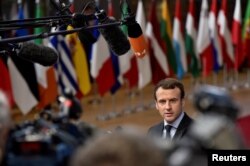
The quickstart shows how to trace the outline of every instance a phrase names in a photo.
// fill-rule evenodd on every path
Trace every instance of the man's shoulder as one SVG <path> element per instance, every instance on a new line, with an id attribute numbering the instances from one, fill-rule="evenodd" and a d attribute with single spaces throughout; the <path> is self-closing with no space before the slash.
<path id="1" fill-rule="evenodd" d="M 191 118 L 193 117 L 191 117 L 186 113 L 184 113 L 184 115 L 183 119 L 182 119 L 180 124 L 180 128 L 184 128 L 188 127 L 192 124 L 194 120 Z"/>
<path id="2" fill-rule="evenodd" d="M 191 117 L 186 113 L 184 113 L 184 118 L 182 119 L 188 122 L 191 123 L 194 121 L 192 117 Z"/>
<path id="3" fill-rule="evenodd" d="M 161 122 L 153 125 L 148 129 L 148 132 L 150 132 L 161 129 L 163 126 L 164 122 L 162 120 Z"/>
<path id="4" fill-rule="evenodd" d="M 164 124 L 164 121 L 160 121 L 162 122 L 159 122 L 151 126 L 150 128 L 153 128 L 161 126 Z"/>

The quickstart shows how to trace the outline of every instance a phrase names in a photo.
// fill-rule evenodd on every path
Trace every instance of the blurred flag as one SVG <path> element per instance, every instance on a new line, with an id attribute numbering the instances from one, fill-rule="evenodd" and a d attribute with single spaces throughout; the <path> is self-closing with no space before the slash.
<path id="1" fill-rule="evenodd" d="M 210 36 L 212 44 L 213 52 L 213 71 L 217 73 L 219 71 L 223 64 L 221 49 L 221 45 L 219 39 L 217 27 L 217 23 L 216 19 L 217 13 L 217 0 L 212 0 L 211 11 L 210 9 L 209 18 L 209 26 Z"/>
<path id="2" fill-rule="evenodd" d="M 122 81 L 122 77 L 120 73 L 120 69 L 118 57 L 119 56 L 115 55 L 110 49 L 110 52 L 112 63 L 114 74 L 115 82 L 110 91 L 111 91 L 112 95 L 113 94 L 121 87 Z M 114 16 L 113 11 L 113 5 L 111 0 L 108 0 L 108 15 L 109 17 L 113 17 Z"/>
<path id="3" fill-rule="evenodd" d="M 40 1 L 41 0 L 35 0 L 35 6 L 36 4 L 35 9 L 35 18 L 41 18 L 43 15 L 41 6 Z M 39 27 L 37 28 L 35 28 L 34 31 L 35 34 L 41 34 L 43 32 L 43 28 Z M 42 39 L 35 39 L 35 43 L 38 44 L 42 44 L 43 40 L 42 42 Z"/>
<path id="4" fill-rule="evenodd" d="M 232 69 L 234 66 L 234 57 L 233 46 L 232 42 L 231 33 L 228 27 L 227 14 L 227 0 L 222 0 L 221 8 L 219 12 L 217 21 L 219 26 L 219 38 L 221 43 L 222 53 L 223 59 L 227 69 Z"/>
<path id="5" fill-rule="evenodd" d="M 151 82 L 152 78 L 152 73 L 150 63 L 149 53 L 145 53 L 147 54 L 142 58 L 137 58 L 137 63 L 138 67 L 139 77 L 138 88 L 141 89 L 143 88 Z M 144 35 L 145 35 L 146 27 L 146 20 L 145 16 L 143 3 L 142 0 L 139 0 L 138 2 L 136 16 L 136 20 L 140 25 L 142 29 Z"/>
<path id="6" fill-rule="evenodd" d="M 177 65 L 175 53 L 173 46 L 172 39 L 172 38 L 171 19 L 170 19 L 168 7 L 167 0 L 163 0 L 161 4 L 161 9 L 162 9 L 160 26 L 161 30 L 161 35 L 165 43 L 166 53 L 167 53 L 167 57 L 169 64 L 170 75 L 176 74 L 177 72 Z"/>
<path id="7" fill-rule="evenodd" d="M 195 16 L 194 18 L 195 12 L 195 7 L 194 0 L 189 0 L 189 10 L 187 15 L 186 26 L 186 36 L 185 38 L 186 50 L 188 57 L 188 62 L 189 60 L 188 66 L 189 64 L 189 70 L 193 76 L 195 78 L 199 76 L 201 67 L 200 64 L 200 59 L 198 55 L 196 46 L 197 34 L 195 23 Z"/>
<path id="8" fill-rule="evenodd" d="M 238 70 L 242 64 L 244 60 L 244 57 L 242 49 L 242 44 L 241 21 L 241 2 L 240 0 L 236 0 L 236 4 L 234 9 L 234 13 L 232 27 L 232 40 L 234 48 L 235 62 L 235 70 Z"/>
<path id="9" fill-rule="evenodd" d="M 0 89 L 6 94 L 8 101 L 9 102 L 11 107 L 14 106 L 15 102 L 14 101 L 13 94 L 12 90 L 10 77 L 8 69 L 7 64 L 8 55 L 6 55 L 2 53 L 0 53 L 0 85 Z M 5 17 L 7 16 L 2 12 L 2 8 L 0 6 L 0 19 L 2 20 L 6 19 Z M 6 36 L 7 36 L 6 32 L 1 31 L 0 34 L 0 40 Z M 0 5 L 2 5 L 2 1 L 1 0 Z M 0 50 L 0 52 L 2 51 L 4 50 Z"/>
<path id="10" fill-rule="evenodd" d="M 138 78 L 139 80 L 138 71 L 137 59 L 134 54 L 134 53 L 131 48 L 130 49 L 125 55 L 119 56 L 119 61 L 121 66 L 121 70 L 124 78 L 128 81 L 129 87 L 130 88 L 134 88 L 132 87 L 138 86 Z M 128 6 L 127 1 L 123 2 L 121 7 L 122 9 L 122 19 L 123 19 L 129 15 Z M 122 28 L 123 32 L 127 35 L 126 36 L 128 35 L 128 30 L 126 25 L 123 25 Z"/>
<path id="11" fill-rule="evenodd" d="M 43 108 L 48 105 L 55 101 L 56 101 L 57 93 L 57 87 L 56 83 L 54 67 L 45 67 L 39 64 L 34 64 L 37 77 L 37 78 L 39 89 L 40 98 L 39 103 L 37 106 L 37 108 Z M 35 9 L 36 14 L 36 18 L 40 18 L 43 16 L 42 11 L 41 5 L 40 4 L 40 0 L 36 0 L 36 11 Z M 42 28 L 35 28 L 34 31 L 35 34 L 40 34 L 42 33 L 44 29 Z M 41 45 L 41 44 L 45 45 L 46 44 L 42 42 L 45 40 L 40 39 L 36 39 L 35 42 L 36 44 Z"/>
<path id="12" fill-rule="evenodd" d="M 250 126 L 249 128 L 250 124 L 250 115 L 245 116 L 241 117 L 236 120 L 236 124 L 242 137 L 245 142 L 244 142 L 247 147 L 250 147 Z"/>
<path id="13" fill-rule="evenodd" d="M 84 47 L 81 43 L 77 35 L 77 33 L 73 33 L 73 34 L 66 35 L 66 41 L 67 41 L 69 46 L 70 46 L 73 63 L 74 65 L 78 83 L 79 89 L 83 95 L 87 95 L 90 92 L 91 88 L 91 83 L 89 75 L 89 71 L 87 61 L 87 56 Z M 74 29 L 70 26 L 69 25 L 67 29 L 69 30 Z"/>
<path id="14" fill-rule="evenodd" d="M 6 62 L 6 58 L 4 58 L 4 56 L 0 54 L 0 76 L 1 74 L 0 81 L 0 88 L 6 95 L 9 101 L 10 105 L 10 106 L 14 106 L 15 103 L 14 102 L 13 94 L 11 84 L 10 76 L 7 66 Z"/>
<path id="15" fill-rule="evenodd" d="M 92 55 L 90 63 L 91 63 L 91 69 L 90 71 L 92 76 L 96 81 L 98 87 L 98 91 L 101 96 L 103 96 L 106 92 L 110 91 L 115 82 L 115 78 L 111 59 L 110 52 L 109 48 L 104 38 L 100 33 L 99 36 L 97 38 L 97 42 L 93 44 L 92 49 Z"/>
<path id="16" fill-rule="evenodd" d="M 151 65 L 152 73 L 153 73 L 152 77 L 152 81 L 155 85 L 156 84 L 161 80 L 169 76 L 169 68 L 167 58 L 164 52 L 163 47 L 163 41 L 161 40 L 160 33 L 160 28 L 159 24 L 157 20 L 156 11 L 156 0 L 152 0 L 149 13 L 149 22 L 147 23 L 146 32 L 148 38 L 149 44 L 149 50 Z"/>
<path id="17" fill-rule="evenodd" d="M 182 34 L 181 21 L 181 7 L 180 0 L 178 0 L 176 1 L 175 14 L 173 30 L 173 42 L 177 65 L 177 75 L 178 79 L 182 79 L 185 74 L 187 71 L 187 59 L 186 55 L 185 46 Z"/>
<path id="18" fill-rule="evenodd" d="M 243 41 L 244 51 L 244 55 L 247 56 L 248 60 L 248 67 L 250 67 L 250 0 L 248 0 L 248 2 L 245 15 L 243 29 Z"/>
<path id="19" fill-rule="evenodd" d="M 57 63 L 54 66 L 56 70 L 56 75 L 58 87 L 58 90 L 59 94 L 63 94 L 63 93 L 66 87 L 72 90 L 73 94 L 78 96 L 79 90 L 79 85 L 78 87 L 76 72 L 74 67 L 71 53 L 68 45 L 64 36 L 60 35 L 56 35 L 52 37 L 51 37 L 49 41 L 49 46 L 53 48 L 57 51 L 59 55 L 59 59 Z M 57 31 L 53 28 L 52 31 L 53 32 Z"/>
<path id="20" fill-rule="evenodd" d="M 9 70 L 14 99 L 16 104 L 23 114 L 27 114 L 32 108 L 38 104 L 39 98 L 38 84 L 37 82 L 36 75 L 34 67 L 34 64 L 30 62 L 24 60 L 15 55 L 11 55 L 7 62 Z M 24 16 L 24 12 L 22 7 L 22 3 L 23 2 L 19 1 L 18 6 L 18 19 L 21 20 L 25 18 Z M 23 36 L 28 35 L 28 30 L 26 29 L 21 29 L 16 31 L 15 36 Z"/>
<path id="21" fill-rule="evenodd" d="M 213 58 L 211 41 L 209 33 L 208 14 L 208 5 L 207 0 L 202 0 L 202 4 L 201 9 L 199 21 L 199 26 L 197 40 L 197 50 L 199 55 L 201 59 L 202 65 L 202 72 L 203 76 L 208 76 L 211 72 L 213 69 Z"/>

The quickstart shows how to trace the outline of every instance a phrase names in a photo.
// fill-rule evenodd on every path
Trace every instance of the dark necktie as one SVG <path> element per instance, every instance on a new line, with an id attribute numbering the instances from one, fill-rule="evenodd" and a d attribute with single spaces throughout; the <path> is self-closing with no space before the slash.
<path id="1" fill-rule="evenodd" d="M 171 139 L 170 131 L 172 127 L 171 125 L 165 125 L 165 127 L 164 127 L 166 131 L 166 137 L 167 139 Z"/>

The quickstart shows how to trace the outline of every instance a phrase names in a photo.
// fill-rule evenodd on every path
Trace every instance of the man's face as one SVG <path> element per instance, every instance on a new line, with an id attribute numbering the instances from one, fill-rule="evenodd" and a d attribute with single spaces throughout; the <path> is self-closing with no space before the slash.
<path id="1" fill-rule="evenodd" d="M 159 112 L 162 117 L 169 123 L 171 123 L 175 121 L 181 113 L 185 102 L 184 103 L 184 99 L 181 99 L 181 94 L 180 89 L 176 87 L 173 89 L 164 89 L 160 87 L 156 92 L 156 108 Z"/>

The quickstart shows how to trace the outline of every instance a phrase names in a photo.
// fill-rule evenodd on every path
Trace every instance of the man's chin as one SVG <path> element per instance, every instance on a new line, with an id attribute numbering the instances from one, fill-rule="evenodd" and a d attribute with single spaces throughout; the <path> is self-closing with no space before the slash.
<path id="1" fill-rule="evenodd" d="M 174 119 L 173 117 L 165 117 L 165 119 L 164 117 L 165 121 L 169 122 L 167 123 L 171 123 L 175 120 Z"/>

